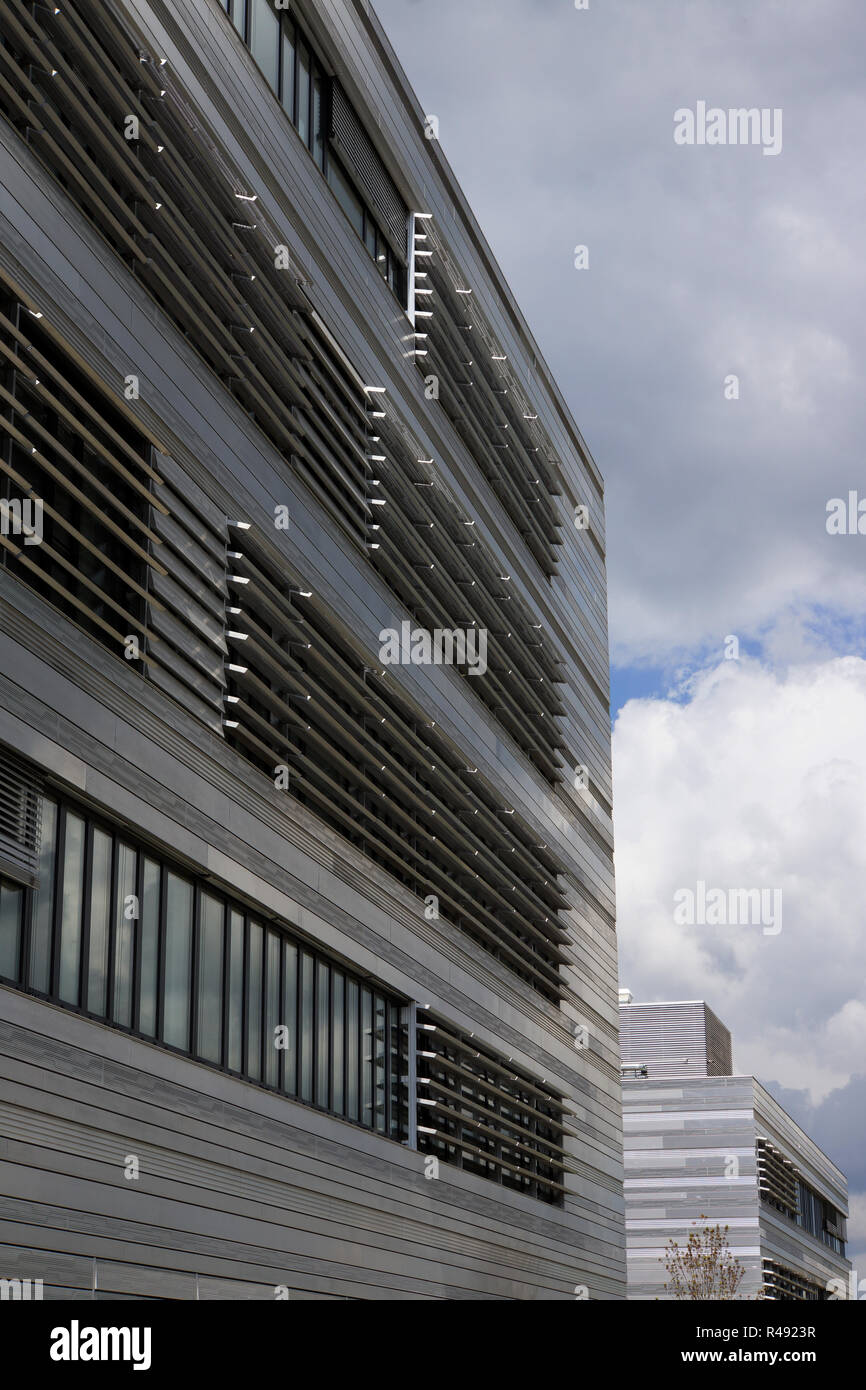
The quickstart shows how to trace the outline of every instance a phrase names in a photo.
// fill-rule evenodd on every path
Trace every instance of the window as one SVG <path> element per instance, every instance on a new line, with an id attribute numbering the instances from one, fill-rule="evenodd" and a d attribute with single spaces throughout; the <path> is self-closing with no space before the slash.
<path id="1" fill-rule="evenodd" d="M 810 1235 L 826 1244 L 837 1253 L 844 1256 L 847 1236 L 845 1218 L 829 1200 L 823 1198 L 805 1181 L 797 1168 L 767 1137 L 757 1138 L 756 1151 L 756 1164 L 759 1192 L 763 1202 L 800 1226 Z"/>
<path id="2" fill-rule="evenodd" d="M 364 237 L 365 218 L 364 205 L 338 163 L 333 159 L 329 162 L 328 179 L 339 203 L 353 227 L 360 237 Z M 375 241 L 375 228 L 373 234 Z"/>
<path id="3" fill-rule="evenodd" d="M 463 1037 L 425 1010 L 419 1017 L 417 1047 L 418 1069 L 418 1120 L 419 1148 L 463 1169 L 550 1204 L 562 1205 L 565 1188 L 564 1109 L 561 1098 L 516 1071 L 514 1065 L 479 1047 L 476 1039 Z"/>
<path id="4" fill-rule="evenodd" d="M 145 575 L 150 563 L 147 547 L 153 536 L 149 523 L 149 442 L 130 426 L 127 419 L 25 307 L 0 287 L 0 499 L 15 509 L 37 509 L 39 543 L 28 544 L 14 535 L 2 540 L 0 564 L 123 659 L 127 634 L 134 634 L 146 651 Z"/>
<path id="5" fill-rule="evenodd" d="M 277 94 L 279 85 L 280 41 L 280 27 L 279 16 L 273 8 L 271 0 L 252 0 L 251 6 L 250 47 L 253 56 L 273 91 Z"/>
<path id="6" fill-rule="evenodd" d="M 402 1141 L 406 1138 L 406 1031 L 399 1001 L 360 984 L 352 975 L 314 950 L 299 947 L 280 927 L 255 920 L 240 906 L 77 809 L 46 796 L 42 806 L 43 833 L 39 888 L 25 888 L 0 877 L 0 978 L 138 1035 L 155 1038 L 198 1059 Z M 52 960 L 58 977 L 52 985 Z"/>
<path id="7" fill-rule="evenodd" d="M 328 179 L 343 209 L 386 283 L 405 307 L 407 272 L 404 264 L 385 238 L 372 213 L 329 147 L 331 111 L 329 78 L 303 33 L 287 11 L 276 12 L 270 0 L 227 0 L 226 8 L 241 36 L 248 43 L 255 60 L 320 169 Z"/>
<path id="8" fill-rule="evenodd" d="M 310 135 L 310 89 L 311 85 L 310 56 L 309 48 L 302 42 L 297 46 L 298 58 L 297 83 L 297 118 L 296 122 L 299 135 L 304 142 L 308 144 Z"/>

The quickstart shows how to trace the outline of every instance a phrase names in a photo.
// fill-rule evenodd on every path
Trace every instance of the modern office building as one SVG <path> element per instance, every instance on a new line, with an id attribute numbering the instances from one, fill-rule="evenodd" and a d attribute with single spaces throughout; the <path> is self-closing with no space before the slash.
<path id="1" fill-rule="evenodd" d="M 0 1278 L 43 1280 L 44 1297 L 620 1299 L 625 1293 L 625 1250 L 612 850 L 603 482 L 367 0 L 64 0 L 55 6 L 3 0 L 0 76 Z"/>
<path id="2" fill-rule="evenodd" d="M 635 1004 L 627 990 L 620 993 L 624 1104 L 628 1298 L 637 1299 L 666 1298 L 666 1248 L 672 1239 L 684 1247 L 691 1232 L 703 1225 L 728 1227 L 728 1247 L 746 1272 L 737 1296 L 745 1299 L 818 1300 L 846 1298 L 851 1264 L 846 1258 L 847 1181 L 842 1173 L 754 1077 L 732 1074 L 730 1034 L 703 1001 Z"/>

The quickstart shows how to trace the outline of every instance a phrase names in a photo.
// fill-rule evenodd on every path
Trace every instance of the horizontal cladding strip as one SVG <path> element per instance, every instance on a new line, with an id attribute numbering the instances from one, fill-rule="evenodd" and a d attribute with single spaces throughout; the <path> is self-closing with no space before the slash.
<path id="1" fill-rule="evenodd" d="M 404 921 L 415 932 L 420 933 L 439 953 L 443 952 L 459 970 L 484 983 L 486 988 L 490 987 L 491 974 L 488 968 L 481 968 L 478 961 L 464 950 L 456 949 L 440 933 L 427 929 L 427 924 L 415 915 L 407 918 L 402 903 L 390 897 L 383 885 L 377 898 L 369 901 L 386 902 L 398 921 Z M 518 993 L 509 981 L 508 972 L 503 970 L 501 979 L 496 979 L 495 987 L 497 992 L 510 1007 L 532 1019 L 536 1026 L 558 1038 L 570 1048 L 571 1034 L 552 1018 L 537 1008 L 530 997 Z M 302 827 L 293 826 L 281 815 L 274 826 L 293 844 L 297 843 L 303 852 L 315 860 L 331 867 L 332 860 L 321 853 L 320 842 L 306 835 Z M 595 1093 L 595 1088 L 581 1079 L 579 1086 L 586 1091 L 586 1096 L 581 1095 L 581 1102 L 586 1105 L 588 1097 Z M 101 680 L 94 688 L 104 702 L 109 687 Z M 76 661 L 73 667 L 76 683 L 81 683 L 82 673 L 86 668 Z M 491 1017 L 487 1023 L 495 1035 L 502 1027 L 500 1020 Z M 182 743 L 177 743 L 171 756 L 184 760 Z M 356 877 L 347 863 L 341 871 L 351 883 Z M 251 804 L 256 805 L 258 815 L 263 809 L 259 798 L 252 793 Z M 477 1006 L 472 1006 L 468 1000 L 460 1002 L 477 1018 Z M 556 1071 L 556 1063 L 551 1058 L 543 1063 L 549 1070 Z M 41 649 L 51 640 L 43 633 L 39 641 Z M 521 1038 L 514 1034 L 512 1042 L 514 1046 L 522 1046 Z M 238 789 L 233 779 L 229 778 L 234 796 Z M 411 978 L 413 973 L 408 960 L 405 964 Z M 141 791 L 140 772 L 135 786 Z M 267 879 L 267 868 L 263 862 L 262 869 Z M 365 896 L 369 896 L 369 883 L 364 890 Z M 592 1063 L 592 1053 L 584 1059 Z M 142 711 L 140 706 L 138 720 L 140 724 Z M 245 792 L 241 800 L 250 799 Z M 431 983 L 427 987 L 436 992 Z M 116 766 L 111 775 L 116 776 Z M 155 736 L 153 729 L 148 736 Z M 33 629 L 27 628 L 28 635 Z"/>
<path id="2" fill-rule="evenodd" d="M 153 1076 L 125 1065 L 118 1071 L 111 1065 L 104 1081 L 96 1077 L 72 1088 L 66 1078 L 59 1092 L 45 1093 L 37 1088 L 44 1071 L 37 1050 L 19 1045 L 5 1047 L 11 1079 L 2 1085 L 16 1095 L 22 1081 L 31 1095 L 30 1079 L 37 1083 L 31 1110 L 35 1120 L 46 1110 L 80 1133 L 82 1113 L 106 1126 L 107 1136 L 122 1134 L 124 1144 L 142 1144 L 146 1150 L 214 1165 L 216 1173 L 244 1172 L 253 1181 L 272 1178 L 299 1191 L 304 1183 L 310 1195 L 305 1207 L 311 1214 L 327 1212 L 327 1203 L 337 1201 L 347 1211 L 354 1211 L 359 1185 L 383 1212 L 391 1212 L 397 1199 L 407 1220 L 425 1232 L 432 1218 L 448 1212 L 462 1223 L 462 1236 L 454 1226 L 455 1249 L 469 1249 L 481 1233 L 482 1240 L 496 1249 L 509 1247 L 514 1226 L 520 1229 L 522 1248 L 528 1253 L 534 1244 L 565 1264 L 571 1257 L 570 1244 L 578 1235 L 568 1217 L 524 1205 L 522 1198 L 507 1191 L 493 1196 L 486 1184 L 460 1190 L 461 1175 L 449 1172 L 434 1192 L 423 1177 L 423 1156 L 389 1145 L 387 1164 L 353 1146 L 359 1131 L 353 1131 L 349 1145 L 341 1121 L 311 1111 L 302 1116 L 319 1127 L 315 1133 L 296 1128 L 293 1103 L 280 1104 L 281 1120 L 263 1119 L 253 1109 L 230 1106 L 217 1111 L 195 1091 L 155 1085 Z M 31 1060 L 21 1072 L 13 1057 L 26 1052 Z M 487 1199 L 480 1205 L 472 1196 L 483 1191 Z M 74 1048 L 70 1076 L 76 1075 Z M 324 1141 L 323 1125 L 332 1137 Z M 99 1126 L 91 1123 L 88 1131 L 95 1133 Z"/>
<path id="3" fill-rule="evenodd" d="M 58 61 L 60 61 L 59 59 Z"/>

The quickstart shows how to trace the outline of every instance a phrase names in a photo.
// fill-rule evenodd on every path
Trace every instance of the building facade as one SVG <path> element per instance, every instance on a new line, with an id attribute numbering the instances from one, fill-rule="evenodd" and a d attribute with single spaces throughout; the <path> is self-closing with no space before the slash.
<path id="1" fill-rule="evenodd" d="M 846 1257 L 847 1181 L 842 1173 L 754 1077 L 727 1075 L 711 1069 L 726 1049 L 730 1058 L 730 1034 L 702 1001 L 651 1005 L 622 1003 L 628 1299 L 666 1298 L 666 1248 L 672 1239 L 682 1247 L 699 1224 L 727 1227 L 728 1247 L 746 1272 L 736 1297 L 748 1299 L 819 1300 L 847 1298 L 851 1265 Z M 710 1036 L 709 1065 L 700 1071 L 701 1038 Z"/>
<path id="2" fill-rule="evenodd" d="M 6 0 L 0 63 L 0 1277 L 38 1282 L 45 1298 L 622 1298 L 625 1278 L 602 481 L 376 18 L 362 0 L 68 0 L 56 7 Z"/>

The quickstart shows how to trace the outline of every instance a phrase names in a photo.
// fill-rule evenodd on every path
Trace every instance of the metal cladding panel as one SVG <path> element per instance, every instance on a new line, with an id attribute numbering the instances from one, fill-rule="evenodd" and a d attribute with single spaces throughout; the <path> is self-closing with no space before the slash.
<path id="1" fill-rule="evenodd" d="M 700 1222 L 727 1227 L 728 1246 L 747 1273 L 737 1296 L 755 1299 L 763 1286 L 787 1283 L 787 1297 L 796 1283 L 825 1291 L 829 1279 L 846 1278 L 849 1262 L 762 1199 L 761 1135 L 769 1133 L 798 1164 L 808 1161 L 808 1174 L 824 1194 L 848 1210 L 844 1179 L 817 1146 L 750 1076 L 684 1076 L 680 1078 L 625 1080 L 623 1085 L 628 1291 L 628 1299 L 664 1298 L 666 1248 L 672 1239 L 682 1246 Z"/>
<path id="2" fill-rule="evenodd" d="M 33 768 L 24 763 L 6 748 L 0 745 L 0 871 L 21 882 L 35 883 L 39 852 L 41 808 L 41 778 L 34 774 Z"/>
<path id="3" fill-rule="evenodd" d="M 463 435 L 405 352 L 411 320 L 352 229 L 324 176 L 216 0 L 71 0 L 55 12 L 8 0 L 11 41 L 3 50 L 1 269 L 100 390 L 120 400 L 127 372 L 140 378 L 141 397 L 121 407 L 152 448 L 147 592 L 155 660 L 148 680 L 9 565 L 0 577 L 0 736 L 30 756 L 55 791 L 75 793 L 106 821 L 286 927 L 436 1018 L 468 1053 L 425 1075 L 449 1125 L 438 1183 L 427 1182 L 424 1154 L 2 986 L 10 1029 L 0 1049 L 15 1193 L 0 1205 L 0 1239 L 22 1272 L 80 1296 L 270 1297 L 278 1281 L 299 1297 L 569 1298 L 584 1283 L 593 1299 L 623 1297 L 625 1264 L 601 482 L 454 184 L 422 129 L 369 17 L 347 0 L 321 0 L 306 16 L 324 68 L 337 73 L 333 142 L 402 253 L 407 206 L 432 209 L 443 312 L 437 345 L 452 376 L 458 272 L 473 280 L 478 334 L 492 355 Z M 379 677 L 381 633 L 408 621 L 444 628 L 490 628 L 488 686 L 448 666 L 396 665 Z M 157 1187 L 133 1192 L 110 1165 L 117 1133 L 151 1146 Z M 276 790 L 271 740 L 291 730 L 308 797 Z M 557 1176 L 554 1204 L 517 1188 L 527 1157 Z M 456 913 L 429 878 L 450 860 L 453 890 L 478 910 Z M 374 498 L 387 502 L 389 553 L 373 563 Z M 574 530 L 569 492 L 592 496 L 592 535 Z M 142 124 L 138 149 L 124 142 L 117 116 L 135 110 Z M 24 138 L 36 100 L 43 120 L 65 139 Z M 518 486 L 537 444 L 540 499 Z M 464 1082 L 474 1087 L 469 1125 L 454 1098 Z M 551 1126 L 534 1112 L 554 1097 L 564 1110 Z M 45 1177 L 44 1153 L 62 1152 L 62 1176 Z M 20 1069 L 58 1081 L 50 1099 Z M 507 1104 L 517 1077 L 526 1091 L 516 1116 Z M 94 165 L 58 172 L 60 155 Z M 513 452 L 491 434 L 508 422 Z M 587 764 L 590 785 L 577 789 L 576 765 Z"/>
<path id="4" fill-rule="evenodd" d="M 645 1067 L 648 1078 L 691 1076 L 730 1075 L 732 1070 L 731 1034 L 701 1000 L 653 1004 L 624 1004 L 620 1006 L 621 1061 L 624 1068 Z"/>
<path id="5" fill-rule="evenodd" d="M 390 234 L 394 249 L 406 258 L 408 210 L 338 81 L 332 82 L 332 138 L 342 157 L 350 166 L 367 195 L 371 207 L 381 219 L 382 225 Z"/>

